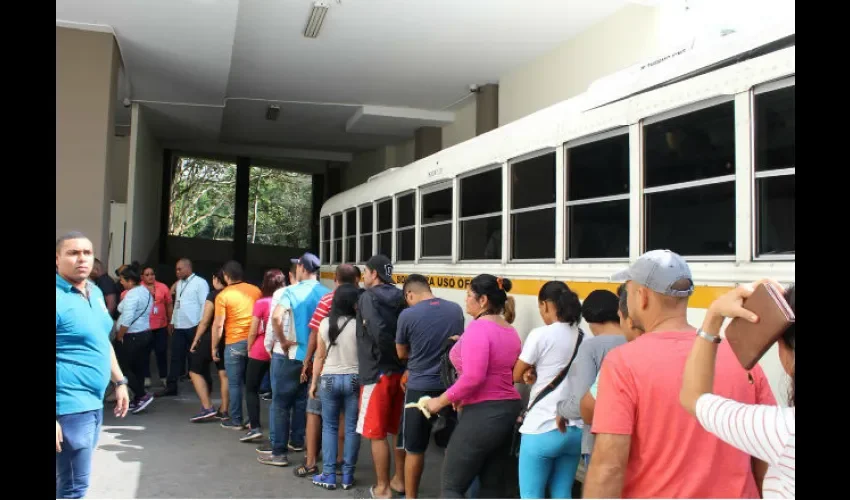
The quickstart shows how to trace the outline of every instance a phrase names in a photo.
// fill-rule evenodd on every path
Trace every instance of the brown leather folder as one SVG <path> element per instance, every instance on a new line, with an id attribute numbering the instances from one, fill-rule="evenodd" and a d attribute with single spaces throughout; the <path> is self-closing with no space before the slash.
<path id="1" fill-rule="evenodd" d="M 727 341 L 743 367 L 747 370 L 752 369 L 769 349 L 783 334 L 788 327 L 795 322 L 795 316 L 779 289 L 768 283 L 763 283 L 758 286 L 750 297 L 743 302 L 743 307 L 757 315 L 759 319 L 757 323 L 753 323 L 743 318 L 735 318 L 730 322 L 725 331 Z"/>

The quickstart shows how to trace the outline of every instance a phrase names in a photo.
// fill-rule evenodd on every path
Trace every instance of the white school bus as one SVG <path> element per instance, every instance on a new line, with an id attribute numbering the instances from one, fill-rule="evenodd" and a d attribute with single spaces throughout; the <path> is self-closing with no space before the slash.
<path id="1" fill-rule="evenodd" d="M 428 276 L 435 294 L 464 306 L 466 285 L 475 275 L 486 273 L 511 278 L 517 306 L 516 327 L 522 337 L 540 324 L 536 294 L 547 280 L 564 280 L 582 299 L 597 288 L 617 291 L 611 276 L 649 249 L 668 248 L 687 258 L 697 287 L 689 302 L 689 321 L 698 327 L 711 300 L 738 284 L 769 276 L 787 284 L 795 279 L 795 28 L 774 27 L 753 37 L 735 33 L 710 43 L 695 43 L 592 84 L 587 92 L 398 169 L 379 174 L 367 182 L 330 198 L 321 208 L 321 279 L 330 286 L 337 263 L 363 264 L 372 254 L 383 253 L 392 259 L 397 283 L 413 272 Z M 786 401 L 785 378 L 774 348 L 761 361 L 778 401 Z"/>

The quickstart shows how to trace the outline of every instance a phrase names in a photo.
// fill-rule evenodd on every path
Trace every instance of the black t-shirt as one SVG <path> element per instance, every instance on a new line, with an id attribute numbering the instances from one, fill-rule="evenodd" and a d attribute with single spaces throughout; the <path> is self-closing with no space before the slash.
<path id="1" fill-rule="evenodd" d="M 120 289 L 113 279 L 107 275 L 102 275 L 94 281 L 95 283 L 102 292 L 105 301 L 107 296 L 111 295 L 115 295 L 116 307 L 120 296 Z M 116 320 L 121 315 L 118 313 L 117 309 L 110 315 Z"/>
<path id="2" fill-rule="evenodd" d="M 217 296 L 221 291 L 213 288 L 209 292 L 206 300 L 210 302 L 215 306 L 215 300 Z M 224 329 L 222 329 L 222 335 L 219 344 L 219 348 L 223 347 L 225 337 L 224 333 Z M 204 335 L 211 334 L 212 330 L 212 324 L 210 324 L 205 333 L 204 331 Z"/>
<path id="3" fill-rule="evenodd" d="M 118 295 L 119 293 L 117 286 L 115 282 L 109 275 L 103 275 L 95 280 L 95 284 L 100 288 L 104 297 L 113 294 Z"/>

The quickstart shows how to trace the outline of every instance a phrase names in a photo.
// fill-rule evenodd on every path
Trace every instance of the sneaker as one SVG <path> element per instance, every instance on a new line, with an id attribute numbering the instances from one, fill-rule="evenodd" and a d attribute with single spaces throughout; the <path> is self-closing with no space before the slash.
<path id="1" fill-rule="evenodd" d="M 256 448 L 257 453 L 265 455 L 271 455 L 273 451 L 273 449 L 270 442 L 268 442 L 261 445 Z"/>
<path id="2" fill-rule="evenodd" d="M 343 490 L 347 490 L 351 489 L 354 485 L 354 483 L 355 483 L 353 474 L 349 475 L 345 474 L 343 474 L 342 479 L 342 486 Z"/>
<path id="3" fill-rule="evenodd" d="M 144 410 L 153 402 L 154 398 L 153 394 L 147 393 L 142 397 L 137 400 L 137 404 L 136 408 L 131 410 L 134 415 Z"/>
<path id="4" fill-rule="evenodd" d="M 294 452 L 300 452 L 304 451 L 304 447 L 302 443 L 302 445 L 295 445 L 289 442 L 288 447 L 289 449 Z"/>
<path id="5" fill-rule="evenodd" d="M 222 411 L 220 407 L 216 412 L 215 417 L 216 418 L 220 420 L 229 420 L 230 418 L 230 414 L 226 411 Z"/>
<path id="6" fill-rule="evenodd" d="M 128 410 L 132 413 L 136 413 L 135 412 L 138 407 L 138 400 L 136 399 L 132 399 L 134 400 L 131 400 L 128 406 Z"/>
<path id="7" fill-rule="evenodd" d="M 247 427 L 241 423 L 234 422 L 231 418 L 226 420 L 222 420 L 220 424 L 222 428 L 236 430 L 243 430 Z"/>
<path id="8" fill-rule="evenodd" d="M 319 474 L 314 476 L 312 481 L 314 485 L 320 486 L 328 490 L 335 490 L 337 486 L 336 483 L 336 474 Z"/>
<path id="9" fill-rule="evenodd" d="M 216 415 L 216 410 L 213 408 L 204 409 L 203 407 L 199 413 L 190 418 L 190 422 L 199 422 L 212 420 Z"/>
<path id="10" fill-rule="evenodd" d="M 250 442 L 263 437 L 263 432 L 259 429 L 250 429 L 244 436 L 240 438 L 240 442 Z"/>
<path id="11" fill-rule="evenodd" d="M 257 458 L 258 461 L 263 464 L 268 465 L 281 467 L 285 467 L 289 465 L 288 459 L 286 455 L 262 455 Z"/>

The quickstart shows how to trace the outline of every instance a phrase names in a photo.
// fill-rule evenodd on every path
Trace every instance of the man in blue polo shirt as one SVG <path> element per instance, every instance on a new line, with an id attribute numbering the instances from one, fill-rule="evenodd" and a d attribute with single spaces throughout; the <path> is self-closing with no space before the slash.
<path id="1" fill-rule="evenodd" d="M 126 416 L 129 404 L 127 381 L 119 366 L 109 338 L 113 323 L 101 291 L 89 278 L 93 265 L 93 245 L 82 233 L 72 232 L 60 238 L 56 245 L 56 438 L 57 498 L 83 498 L 88 490 L 92 455 L 97 443 L 103 418 L 103 397 L 111 379 L 116 385 L 116 399 L 115 416 Z"/>
<path id="2" fill-rule="evenodd" d="M 299 452 L 303 448 L 306 429 L 307 389 L 306 378 L 301 378 L 310 333 L 309 322 L 320 300 L 330 289 L 319 282 L 317 274 L 320 267 L 320 261 L 314 254 L 307 252 L 299 259 L 291 260 L 297 265 L 296 274 L 297 284 L 287 287 L 281 295 L 278 303 L 272 305 L 272 326 L 275 339 L 272 351 L 271 367 L 273 422 L 272 455 L 261 454 L 258 460 L 262 463 L 275 466 L 288 466 L 287 447 Z M 290 433 L 289 415 L 292 409 L 292 443 L 287 443 Z"/>

